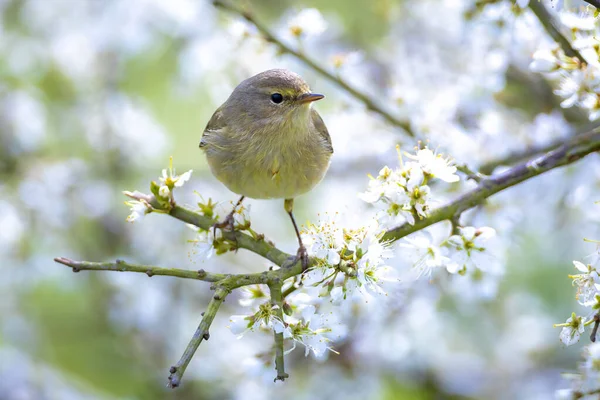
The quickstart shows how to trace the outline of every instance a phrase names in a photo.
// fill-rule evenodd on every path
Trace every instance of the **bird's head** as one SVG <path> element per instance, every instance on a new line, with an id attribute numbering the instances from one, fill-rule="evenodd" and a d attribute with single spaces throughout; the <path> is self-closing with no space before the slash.
<path id="1" fill-rule="evenodd" d="M 274 69 L 265 71 L 243 81 L 233 92 L 228 101 L 236 105 L 236 109 L 241 111 L 245 117 L 250 118 L 256 121 L 269 122 L 273 124 L 304 123 L 309 119 L 311 103 L 325 97 L 320 94 L 312 93 L 306 82 L 297 74 L 284 69 Z"/>

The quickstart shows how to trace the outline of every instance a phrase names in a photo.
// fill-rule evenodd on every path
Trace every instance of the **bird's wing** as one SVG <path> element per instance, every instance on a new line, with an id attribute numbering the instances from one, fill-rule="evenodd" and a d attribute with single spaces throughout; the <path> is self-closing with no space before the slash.
<path id="1" fill-rule="evenodd" d="M 219 107 L 215 112 L 208 123 L 203 133 L 199 146 L 201 148 L 205 147 L 208 143 L 207 138 L 214 134 L 218 134 L 218 132 L 223 130 L 226 126 L 225 118 L 223 116 L 222 107 Z"/>
<path id="2" fill-rule="evenodd" d="M 326 126 L 324 122 L 316 110 L 312 109 L 311 112 L 313 124 L 323 139 L 327 149 L 331 153 L 333 153 L 332 141 Z"/>

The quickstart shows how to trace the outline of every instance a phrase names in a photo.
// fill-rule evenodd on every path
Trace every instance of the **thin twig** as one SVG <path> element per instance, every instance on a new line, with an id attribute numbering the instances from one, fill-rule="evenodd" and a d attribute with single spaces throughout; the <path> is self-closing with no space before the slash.
<path id="1" fill-rule="evenodd" d="M 218 288 L 215 293 L 208 306 L 198 327 L 181 358 L 176 365 L 171 367 L 168 386 L 171 388 L 175 388 L 179 386 L 183 375 L 189 363 L 200 344 L 204 340 L 208 340 L 210 336 L 209 329 L 215 317 L 220 306 L 229 292 L 227 289 L 222 288 Z"/>
<path id="2" fill-rule="evenodd" d="M 333 74 L 303 53 L 288 46 L 279 39 L 264 25 L 260 22 L 251 14 L 225 1 L 219 0 L 214 0 L 213 5 L 218 8 L 221 8 L 242 17 L 256 28 L 264 37 L 269 42 L 277 46 L 281 53 L 286 53 L 293 56 L 334 84 L 341 88 L 365 105 L 367 109 L 380 115 L 389 123 L 402 129 L 411 137 L 415 136 L 409 121 L 402 120 L 397 118 L 377 104 L 371 97 L 364 93 L 353 87 L 339 76 Z"/>
<path id="3" fill-rule="evenodd" d="M 479 172 L 488 175 L 492 173 L 494 169 L 500 166 L 509 166 L 514 164 L 531 158 L 538 155 L 557 149 L 565 143 L 566 139 L 562 138 L 558 138 L 544 145 L 535 146 L 515 151 L 508 154 L 508 155 L 495 160 L 491 160 L 486 162 L 479 167 Z M 574 137 L 600 129 L 600 119 L 599 121 L 595 121 L 577 129 L 572 135 Z"/>
<path id="4" fill-rule="evenodd" d="M 122 260 L 118 260 L 114 262 L 98 262 L 76 261 L 63 257 L 56 257 L 54 261 L 72 268 L 73 273 L 85 270 L 96 271 L 136 272 L 145 274 L 151 277 L 156 275 L 163 276 L 171 276 L 181 278 L 199 280 L 209 282 L 218 282 L 228 277 L 227 275 L 211 273 L 207 272 L 202 269 L 197 271 L 172 268 L 168 268 L 139 264 L 133 264 Z"/>
<path id="5" fill-rule="evenodd" d="M 476 171 L 472 170 L 468 165 L 464 164 L 465 165 L 458 165 L 456 169 L 466 175 L 468 179 L 472 179 L 476 182 L 480 182 L 481 180 L 485 179 L 485 175 Z"/>
<path id="6" fill-rule="evenodd" d="M 593 328 L 591 332 L 590 339 L 593 342 L 595 342 L 597 333 L 600 323 L 600 316 L 598 313 L 594 315 L 593 320 L 594 320 L 594 324 Z"/>
<path id="7" fill-rule="evenodd" d="M 290 376 L 285 372 L 284 361 L 284 339 L 283 332 L 278 333 L 274 331 L 275 353 L 276 354 L 275 363 L 277 375 L 274 381 L 280 380 L 283 381 Z M 277 308 L 275 313 L 277 318 L 283 323 L 283 307 L 282 284 L 282 280 L 274 280 L 269 286 L 272 305 Z"/>
<path id="8" fill-rule="evenodd" d="M 570 57 L 577 57 L 581 63 L 586 63 L 585 59 L 582 56 L 579 51 L 574 48 L 566 37 L 561 33 L 559 24 L 548 11 L 541 1 L 530 1 L 529 6 L 550 36 L 561 46 L 565 54 Z"/>

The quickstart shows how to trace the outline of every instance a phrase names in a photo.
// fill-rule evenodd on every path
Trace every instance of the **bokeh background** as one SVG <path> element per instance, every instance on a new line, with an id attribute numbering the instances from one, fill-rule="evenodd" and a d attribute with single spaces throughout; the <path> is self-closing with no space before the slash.
<path id="1" fill-rule="evenodd" d="M 328 96 L 316 106 L 329 127 L 335 150 L 330 171 L 317 190 L 296 200 L 298 221 L 318 221 L 320 213 L 337 213 L 340 225 L 363 225 L 372 211 L 356 196 L 383 165 L 397 166 L 396 144 L 410 151 L 417 143 L 310 68 L 258 37 L 250 25 L 202 0 L 0 0 L 0 399 L 260 399 L 264 398 L 329 399 L 552 398 L 555 389 L 568 386 L 560 373 L 576 369 L 582 344 L 564 349 L 552 324 L 564 321 L 576 305 L 568 274 L 574 272 L 571 262 L 595 251 L 582 237 L 598 238 L 599 163 L 595 156 L 510 189 L 464 217 L 467 224 L 492 226 L 499 232 L 494 254 L 504 267 L 490 282 L 460 282 L 444 274 L 399 285 L 384 307 L 361 307 L 347 322 L 349 333 L 327 360 L 318 362 L 298 350 L 287 357 L 290 380 L 273 384 L 273 370 L 261 367 L 259 355 L 271 346 L 270 336 L 248 335 L 239 341 L 227 328 L 227 316 L 242 312 L 233 294 L 213 324 L 210 341 L 203 343 L 186 373 L 183 386 L 175 391 L 166 388 L 167 369 L 179 359 L 211 295 L 206 283 L 140 274 L 73 272 L 51 260 L 57 256 L 98 261 L 120 258 L 134 262 L 222 272 L 262 271 L 269 263 L 244 251 L 204 261 L 194 256 L 192 230 L 166 216 L 152 215 L 130 225 L 122 190 L 147 190 L 173 155 L 177 171 L 194 170 L 191 181 L 176 194 L 179 202 L 194 206 L 198 194 L 227 204 L 237 198 L 212 177 L 198 146 L 204 126 L 239 81 L 263 70 L 280 66 L 300 73 L 315 90 Z M 527 69 L 535 49 L 552 43 L 534 15 L 510 1 L 426 0 L 231 1 L 248 9 L 276 35 L 374 99 L 382 107 L 409 122 L 433 147 L 473 167 L 521 149 L 564 137 L 587 120 L 584 112 L 560 109 L 549 82 Z M 250 201 L 253 227 L 288 252 L 295 251 L 296 241 L 280 201 Z M 440 185 L 434 189 L 440 204 L 474 185 L 465 181 L 459 185 Z M 327 28 L 320 32 L 318 20 L 293 21 L 301 10 L 313 7 L 320 11 Z M 290 33 L 291 22 L 307 30 L 300 41 Z M 448 234 L 448 225 L 431 228 L 434 235 Z M 400 252 L 394 266 L 406 268 Z M 552 14 L 554 2 L 544 2 Z"/>

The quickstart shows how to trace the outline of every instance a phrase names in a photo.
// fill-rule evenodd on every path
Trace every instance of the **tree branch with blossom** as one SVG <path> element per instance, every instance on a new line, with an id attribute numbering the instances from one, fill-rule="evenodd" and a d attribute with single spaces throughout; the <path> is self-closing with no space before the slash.
<path id="1" fill-rule="evenodd" d="M 573 163 L 589 154 L 600 151 L 600 129 L 596 129 L 577 136 L 550 152 L 517 165 L 501 173 L 482 179 L 477 186 L 454 201 L 433 211 L 425 218 L 418 220 L 413 224 L 406 223 L 396 228 L 388 230 L 382 240 L 397 240 L 412 233 L 444 220 L 451 220 L 454 216 L 478 205 L 494 194 L 553 169 Z"/>
<path id="2" fill-rule="evenodd" d="M 265 284 L 271 288 L 271 299 L 272 321 L 283 320 L 283 303 L 282 286 L 285 281 L 303 275 L 302 263 L 293 263 L 294 257 L 280 250 L 262 236 L 245 227 L 247 232 L 220 230 L 222 236 L 215 236 L 211 245 L 218 249 L 234 250 L 243 248 L 262 256 L 281 268 L 250 274 L 217 274 L 204 271 L 190 271 L 129 263 L 122 261 L 99 263 L 84 261 L 75 261 L 59 256 L 55 261 L 72 268 L 74 272 L 85 270 L 135 272 L 149 275 L 161 275 L 200 280 L 210 282 L 215 293 L 197 330 L 180 360 L 171 370 L 169 381 L 171 387 L 177 387 L 195 351 L 202 341 L 209 339 L 208 331 L 221 303 L 227 294 L 236 289 L 250 285 Z M 577 136 L 556 149 L 495 175 L 481 179 L 478 186 L 447 205 L 429 212 L 423 217 L 417 216 L 412 224 L 408 222 L 385 232 L 377 238 L 385 243 L 390 243 L 439 222 L 446 220 L 454 221 L 457 215 L 484 202 L 487 198 L 503 190 L 540 175 L 550 170 L 573 163 L 589 154 L 600 150 L 600 133 L 597 129 Z M 138 192 L 125 192 L 133 201 L 132 210 L 136 213 L 152 213 L 167 214 L 183 222 L 196 226 L 204 232 L 212 232 L 212 227 L 217 221 L 214 215 L 205 208 L 196 211 L 177 205 L 173 196 L 173 190 L 177 185 L 178 176 L 173 173 L 167 173 L 162 186 L 153 182 L 151 186 L 152 195 Z M 330 253 L 318 257 L 310 256 L 309 271 L 319 268 L 324 262 L 322 257 L 326 257 L 334 269 L 331 275 L 335 277 L 339 273 L 351 280 L 357 280 L 357 261 L 366 253 L 357 246 L 353 251 L 349 246 L 340 254 Z M 277 373 L 277 379 L 283 380 L 286 376 L 283 363 L 283 333 L 274 329 Z M 300 325 L 306 337 L 300 338 L 307 347 L 312 349 L 309 339 L 316 337 L 318 330 L 311 330 L 309 318 Z M 318 339 L 313 343 L 323 343 L 323 339 Z M 162 188 L 170 185 L 169 191 Z M 288 288 L 286 295 L 292 292 Z"/>

